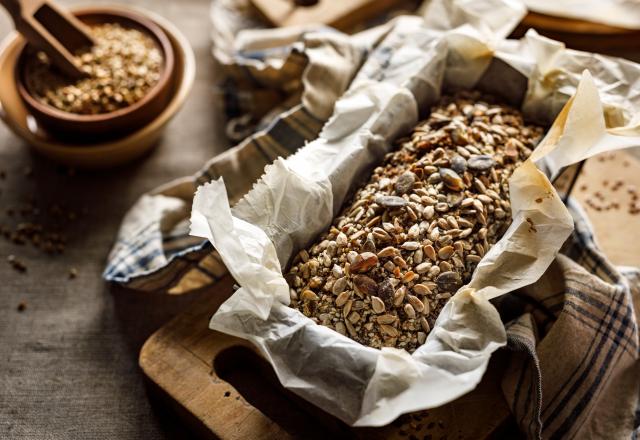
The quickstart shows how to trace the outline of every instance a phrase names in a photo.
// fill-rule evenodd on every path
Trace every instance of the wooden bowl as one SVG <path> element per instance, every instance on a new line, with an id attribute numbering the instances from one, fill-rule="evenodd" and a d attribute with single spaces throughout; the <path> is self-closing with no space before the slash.
<path id="1" fill-rule="evenodd" d="M 145 15 L 164 30 L 170 41 L 175 57 L 174 74 L 170 81 L 172 88 L 167 105 L 152 121 L 125 136 L 115 139 L 92 143 L 83 143 L 71 145 L 57 137 L 38 123 L 19 94 L 16 85 L 16 66 L 25 44 L 24 38 L 15 32 L 9 35 L 0 44 L 0 117 L 13 132 L 39 153 L 55 161 L 68 166 L 93 169 L 113 167 L 132 160 L 144 154 L 156 145 L 166 126 L 171 119 L 183 105 L 193 85 L 195 77 L 195 58 L 191 47 L 186 39 L 172 23 L 158 15 L 138 8 L 119 6 L 112 9 L 116 12 L 120 11 L 131 12 Z M 86 9 L 72 9 L 80 16 Z"/>
<path id="2" fill-rule="evenodd" d="M 163 64 L 159 80 L 142 99 L 129 106 L 107 113 L 88 115 L 77 114 L 63 111 L 39 101 L 31 94 L 26 86 L 24 64 L 28 55 L 27 46 L 23 48 L 16 67 L 19 71 L 16 75 L 18 92 L 31 113 L 42 126 L 60 138 L 70 142 L 83 142 L 108 138 L 115 138 L 131 132 L 145 125 L 161 113 L 169 100 L 172 90 L 171 78 L 174 73 L 175 63 L 174 50 L 167 34 L 152 20 L 143 14 L 129 10 L 99 7 L 73 12 L 80 20 L 89 25 L 95 25 L 105 23 L 118 23 L 124 27 L 137 29 L 149 36 L 154 40 L 163 55 Z"/>

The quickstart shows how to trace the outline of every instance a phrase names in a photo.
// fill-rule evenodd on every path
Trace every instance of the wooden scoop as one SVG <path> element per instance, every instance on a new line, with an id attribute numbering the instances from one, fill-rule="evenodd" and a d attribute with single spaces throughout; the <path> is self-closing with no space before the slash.
<path id="1" fill-rule="evenodd" d="M 21 33 L 30 44 L 46 53 L 54 66 L 58 68 L 61 72 L 73 78 L 79 78 L 85 76 L 73 54 L 80 50 L 85 50 L 93 46 L 94 42 L 86 26 L 75 17 L 51 1 L 43 0 L 0 0 L 1 4 L 7 9 L 13 20 L 17 31 Z"/>

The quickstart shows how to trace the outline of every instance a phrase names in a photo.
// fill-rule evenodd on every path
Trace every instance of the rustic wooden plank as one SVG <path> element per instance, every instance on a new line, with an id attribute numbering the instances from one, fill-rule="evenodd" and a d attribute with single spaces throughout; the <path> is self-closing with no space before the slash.
<path id="1" fill-rule="evenodd" d="M 281 388 L 274 377 L 268 379 L 281 395 L 293 405 L 303 407 L 307 414 L 300 416 L 307 419 L 303 426 L 291 427 L 294 431 L 288 433 L 272 421 L 258 408 L 252 406 L 234 386 L 219 377 L 213 364 L 219 354 L 237 347 L 243 347 L 253 352 L 250 344 L 243 340 L 209 330 L 208 323 L 210 317 L 224 300 L 232 293 L 232 281 L 228 276 L 214 293 L 181 314 L 150 337 L 142 348 L 139 361 L 145 375 L 175 403 L 182 407 L 215 436 L 226 439 L 247 438 L 288 438 L 288 436 L 313 435 L 318 423 L 322 423 L 322 429 L 328 433 L 345 433 L 348 427 Z M 509 413 L 500 391 L 499 380 L 504 363 L 499 361 L 493 362 L 484 380 L 473 392 L 447 405 L 420 414 L 422 421 L 413 421 L 413 429 L 405 416 L 406 423 L 373 429 L 354 429 L 351 434 L 360 438 L 383 439 L 406 438 L 406 431 L 417 435 L 454 433 L 466 438 L 485 438 L 503 424 Z M 463 415 L 467 423 L 463 424 L 457 422 Z"/>
<path id="2" fill-rule="evenodd" d="M 295 6 L 294 0 L 250 0 L 255 7 L 267 21 L 278 27 L 295 26 L 307 24 L 324 24 L 342 30 L 348 30 L 372 18 L 393 7 L 405 2 L 405 0 L 350 0 L 346 1 L 326 0 L 320 0 L 313 6 Z"/>
<path id="3" fill-rule="evenodd" d="M 208 322 L 212 310 L 217 308 L 226 295 L 211 295 L 205 303 L 197 304 L 177 317 L 158 331 L 146 342 L 141 351 L 139 361 L 140 365 L 147 376 L 174 401 L 178 403 L 197 418 L 208 429 L 217 436 L 230 439 L 263 438 L 290 438 L 285 431 L 253 407 L 237 393 L 231 385 L 219 379 L 212 371 L 212 361 L 218 353 L 228 347 L 247 345 L 243 340 L 208 330 Z M 202 343 L 203 338 L 209 340 L 207 354 L 192 351 L 192 347 Z M 219 287 L 222 291 L 231 292 L 231 279 L 227 278 Z"/>
<path id="4" fill-rule="evenodd" d="M 529 12 L 514 31 L 511 37 L 520 38 L 530 28 L 536 29 L 539 33 L 555 40 L 564 42 L 568 47 L 596 53 L 616 53 L 622 50 L 629 50 L 637 48 L 637 42 L 640 37 L 640 31 L 609 26 L 604 24 L 575 19 L 547 15 L 533 12 Z"/>

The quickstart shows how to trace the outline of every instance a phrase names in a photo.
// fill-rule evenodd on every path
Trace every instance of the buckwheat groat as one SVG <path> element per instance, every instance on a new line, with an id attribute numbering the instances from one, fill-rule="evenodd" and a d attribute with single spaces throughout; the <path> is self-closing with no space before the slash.
<path id="1" fill-rule="evenodd" d="M 507 181 L 516 167 L 528 157 L 543 133 L 543 128 L 525 125 L 519 112 L 476 93 L 466 92 L 455 96 L 443 98 L 428 118 L 416 127 L 410 137 L 397 141 L 397 150 L 386 155 L 383 164 L 375 169 L 366 185 L 358 190 L 328 231 L 313 245 L 296 256 L 286 277 L 291 287 L 291 305 L 315 321 L 366 345 L 373 347 L 392 346 L 412 352 L 423 343 L 444 304 L 470 278 L 477 264 L 492 245 L 500 238 L 511 222 L 511 211 Z"/>

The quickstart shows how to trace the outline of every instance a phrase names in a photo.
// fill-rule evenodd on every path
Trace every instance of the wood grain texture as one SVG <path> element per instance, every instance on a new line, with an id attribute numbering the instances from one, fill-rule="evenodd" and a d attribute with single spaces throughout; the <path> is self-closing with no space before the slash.
<path id="1" fill-rule="evenodd" d="M 0 168 L 7 176 L 0 179 L 0 224 L 12 227 L 27 220 L 20 215 L 8 216 L 7 209 L 17 210 L 31 199 L 43 214 L 35 221 L 53 227 L 56 222 L 48 213 L 49 206 L 57 204 L 81 213 L 84 208 L 88 211 L 76 221 L 59 227 L 68 238 L 65 254 L 54 256 L 41 252 L 29 245 L 19 245 L 0 237 L 0 431 L 1 440 L 74 439 L 172 440 L 185 438 L 183 421 L 147 396 L 142 375 L 137 365 L 140 348 L 149 336 L 197 299 L 197 295 L 145 295 L 108 286 L 100 276 L 124 215 L 143 193 L 169 181 L 197 172 L 207 160 L 228 149 L 223 112 L 214 110 L 219 101 L 212 88 L 220 71 L 215 66 L 211 55 L 210 22 L 207 15 L 211 0 L 133 0 L 127 3 L 151 10 L 171 20 L 187 37 L 197 56 L 198 70 L 193 90 L 184 107 L 170 124 L 155 150 L 144 158 L 123 167 L 107 171 L 67 173 L 65 169 L 37 154 L 0 122 Z M 17 273 L 6 261 L 11 253 L 29 266 L 25 274 Z M 14 27 L 0 6 L 0 38 L 4 38 Z M 59 0 L 66 7 L 87 4 L 86 0 Z M 92 0 L 92 5 L 110 4 L 114 0 Z M 77 278 L 69 280 L 69 272 L 72 267 L 77 270 Z M 22 301 L 27 305 L 23 313 L 15 310 Z"/>
<path id="2" fill-rule="evenodd" d="M 399 4 L 405 0 L 349 0 L 345 1 L 335 0 L 320 0 L 316 5 L 295 7 L 293 0 L 250 0 L 265 19 L 275 26 L 281 27 L 302 25 L 311 23 L 328 25 L 340 30 L 347 30 L 354 26 L 374 17 Z"/>
<path id="3" fill-rule="evenodd" d="M 232 280 L 228 277 L 211 294 L 156 332 L 144 345 L 140 354 L 140 366 L 148 378 L 174 406 L 182 407 L 187 413 L 182 412 L 187 424 L 204 437 L 202 427 L 209 430 L 209 436 L 230 439 L 324 437 L 334 435 L 373 439 L 385 439 L 406 438 L 408 432 L 421 438 L 429 433 L 435 436 L 446 434 L 469 438 L 486 438 L 501 428 L 510 415 L 499 386 L 503 362 L 493 362 L 485 378 L 475 391 L 445 406 L 420 413 L 420 420 L 411 420 L 406 415 L 397 423 L 382 428 L 352 429 L 283 389 L 272 374 L 253 371 L 266 368 L 258 365 L 258 356 L 242 356 L 242 361 L 224 360 L 218 363 L 219 358 L 238 347 L 253 351 L 249 342 L 207 329 L 209 318 L 232 291 Z M 257 382 L 270 381 L 270 386 L 253 390 L 257 393 L 273 393 L 273 396 L 262 396 L 255 407 L 237 388 L 247 388 L 241 377 L 232 384 L 220 378 L 220 370 L 238 367 L 242 362 L 250 364 L 251 373 L 261 376 Z M 287 406 L 287 410 L 275 415 L 272 407 L 275 401 Z M 304 423 L 292 424 L 288 418 L 292 411 L 297 411 L 296 418 Z M 269 418 L 266 413 L 275 416 L 284 427 Z"/>
<path id="4" fill-rule="evenodd" d="M 604 53 L 619 54 L 620 51 L 633 50 L 637 49 L 640 36 L 640 31 L 620 28 L 582 20 L 557 17 L 533 12 L 529 12 L 513 33 L 510 38 L 521 38 L 530 27 L 547 37 L 563 42 L 569 47 L 575 49 L 598 53 Z"/>

